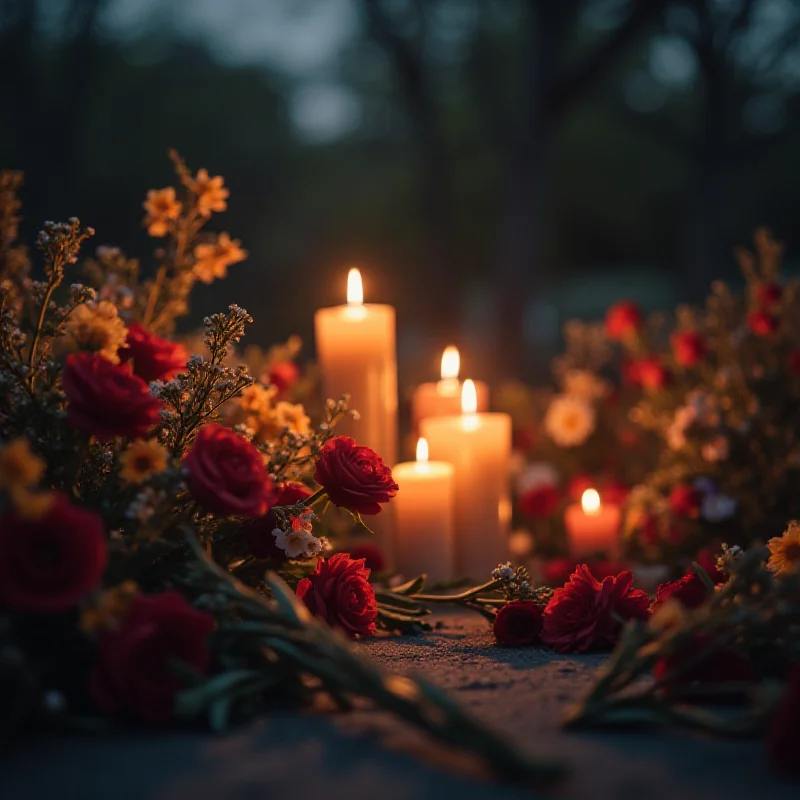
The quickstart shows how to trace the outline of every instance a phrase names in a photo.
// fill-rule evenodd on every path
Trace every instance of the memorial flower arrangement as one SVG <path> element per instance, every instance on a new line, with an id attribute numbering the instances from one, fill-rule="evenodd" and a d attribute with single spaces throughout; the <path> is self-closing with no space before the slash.
<path id="1" fill-rule="evenodd" d="M 225 728 L 229 720 L 287 703 L 308 704 L 322 694 L 341 709 L 363 699 L 398 715 L 443 741 L 478 753 L 503 775 L 542 778 L 558 775 L 558 768 L 535 762 L 479 724 L 430 683 L 387 673 L 355 652 L 347 639 L 373 635 L 378 627 L 413 623 L 420 615 L 408 596 L 418 582 L 377 593 L 363 559 L 331 551 L 319 521 L 328 502 L 360 518 L 377 514 L 398 490 L 389 469 L 373 451 L 335 433 L 336 422 L 349 412 L 345 400 L 326 400 L 315 423 L 296 399 L 303 377 L 294 362 L 296 341 L 264 353 L 236 351 L 251 317 L 237 305 L 205 319 L 201 354 L 174 338 L 177 319 L 186 314 L 192 285 L 217 280 L 247 256 L 237 239 L 205 231 L 207 220 L 227 207 L 228 193 L 222 177 L 191 171 L 172 153 L 179 185 L 147 192 L 144 226 L 158 244 L 153 277 L 116 248 L 102 247 L 82 265 L 79 250 L 95 232 L 74 220 L 45 223 L 36 243 L 43 279 L 33 278 L 34 258 L 18 240 L 20 174 L 0 172 L 0 709 L 0 734 L 7 738 L 23 729 L 130 721 L 151 726 L 204 719 L 215 729 Z M 257 364 L 254 378 L 242 361 Z"/>

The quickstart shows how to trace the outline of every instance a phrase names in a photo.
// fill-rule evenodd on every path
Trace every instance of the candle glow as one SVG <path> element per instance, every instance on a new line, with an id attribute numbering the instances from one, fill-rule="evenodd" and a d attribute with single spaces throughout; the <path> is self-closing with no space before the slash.
<path id="1" fill-rule="evenodd" d="M 419 463 L 427 463 L 429 459 L 429 450 L 427 441 L 424 437 L 420 437 L 417 443 L 416 450 L 416 461 Z"/>
<path id="2" fill-rule="evenodd" d="M 460 355 L 458 349 L 453 346 L 447 346 L 443 353 L 441 363 L 441 378 L 443 381 L 454 380 L 458 379 L 460 368 Z"/>
<path id="3" fill-rule="evenodd" d="M 581 504 L 583 512 L 588 515 L 595 516 L 601 511 L 601 502 L 599 493 L 593 488 L 584 491 L 581 498 Z"/>
<path id="4" fill-rule="evenodd" d="M 349 306 L 363 306 L 363 286 L 360 271 L 356 268 L 351 268 L 348 273 L 347 286 L 347 302 Z"/>
<path id="5" fill-rule="evenodd" d="M 461 398 L 461 408 L 464 415 L 477 413 L 477 394 L 475 385 L 473 380 L 467 379 L 463 383 Z"/>

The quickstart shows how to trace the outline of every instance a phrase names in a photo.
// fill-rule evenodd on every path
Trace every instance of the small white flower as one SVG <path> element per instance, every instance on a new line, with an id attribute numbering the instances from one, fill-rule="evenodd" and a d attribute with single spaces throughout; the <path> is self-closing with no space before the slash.
<path id="1" fill-rule="evenodd" d="M 285 551 L 288 558 L 293 558 L 306 557 L 321 552 L 321 542 L 310 531 L 303 528 L 296 530 L 290 528 L 288 531 L 283 531 L 277 528 L 272 533 L 277 547 Z"/>
<path id="2" fill-rule="evenodd" d="M 713 523 L 720 522 L 730 519 L 734 515 L 737 505 L 737 500 L 723 494 L 720 493 L 708 495 L 703 498 L 701 506 L 701 514 L 704 518 Z"/>
<path id="3" fill-rule="evenodd" d="M 582 445 L 594 430 L 596 423 L 595 409 L 589 401 L 582 397 L 574 395 L 557 395 L 551 402 L 545 415 L 544 424 L 545 429 L 556 444 L 562 447 L 572 447 Z"/>

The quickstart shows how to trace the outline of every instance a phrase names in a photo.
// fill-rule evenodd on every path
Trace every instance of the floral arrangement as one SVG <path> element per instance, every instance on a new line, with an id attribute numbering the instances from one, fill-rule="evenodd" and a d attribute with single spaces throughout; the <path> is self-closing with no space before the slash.
<path id="1" fill-rule="evenodd" d="M 339 551 L 319 532 L 327 504 L 344 509 L 356 519 L 377 514 L 398 490 L 389 469 L 373 451 L 335 433 L 336 422 L 349 412 L 345 400 L 326 400 L 315 425 L 296 397 L 303 377 L 293 362 L 298 347 L 294 340 L 266 354 L 236 352 L 251 317 L 237 305 L 205 319 L 201 354 L 173 338 L 177 319 L 186 314 L 193 284 L 217 280 L 247 255 L 236 239 L 204 231 L 209 218 L 227 207 L 228 192 L 221 177 L 193 172 L 172 153 L 179 185 L 147 193 L 144 226 L 159 241 L 153 278 L 142 278 L 139 265 L 116 248 L 102 247 L 82 266 L 86 279 L 78 282 L 80 248 L 95 232 L 78 221 L 46 222 L 37 240 L 45 279 L 33 280 L 31 255 L 18 241 L 20 174 L 0 173 L 0 688 L 4 737 L 22 728 L 67 727 L 91 720 L 132 720 L 151 725 L 205 718 L 213 729 L 277 703 L 309 703 L 322 694 L 342 709 L 361 698 L 397 714 L 444 741 L 477 752 L 503 775 L 546 779 L 560 773 L 556 766 L 535 762 L 473 720 L 431 684 L 386 673 L 357 654 L 346 639 L 372 636 L 378 628 L 420 625 L 421 581 L 377 592 L 364 561 Z M 252 378 L 243 360 L 257 365 Z"/>

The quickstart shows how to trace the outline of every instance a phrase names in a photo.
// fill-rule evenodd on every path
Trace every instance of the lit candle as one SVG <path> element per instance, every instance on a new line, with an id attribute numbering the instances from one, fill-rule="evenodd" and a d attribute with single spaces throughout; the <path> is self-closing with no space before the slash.
<path id="1" fill-rule="evenodd" d="M 443 352 L 441 363 L 441 381 L 420 384 L 415 390 L 412 397 L 412 431 L 417 434 L 422 418 L 457 415 L 460 413 L 461 383 L 459 379 L 460 365 L 460 355 L 457 347 L 449 346 Z M 478 405 L 478 412 L 488 411 L 489 403 L 489 393 L 487 384 L 481 381 L 475 381 Z"/>
<path id="2" fill-rule="evenodd" d="M 617 557 L 619 546 L 619 533 L 621 518 L 621 510 L 618 505 L 609 503 L 602 504 L 599 493 L 594 489 L 587 489 L 582 495 L 580 504 L 574 503 L 565 509 L 565 523 L 571 554 L 576 557 L 590 556 L 602 552 L 611 557 Z"/>
<path id="3" fill-rule="evenodd" d="M 427 441 L 421 437 L 417 444 L 416 461 L 398 464 L 393 470 L 393 475 L 399 486 L 399 492 L 392 502 L 395 516 L 395 552 L 397 569 L 408 579 L 426 573 L 430 582 L 449 581 L 455 577 L 453 517 L 453 467 L 450 463 L 429 461 Z"/>
<path id="4" fill-rule="evenodd" d="M 508 558 L 508 539 L 511 507 L 509 493 L 509 467 L 511 444 L 511 417 L 501 413 L 478 413 L 476 388 L 473 381 L 465 380 L 463 386 L 461 400 L 461 414 L 457 416 L 429 417 L 421 422 L 422 433 L 428 441 L 432 458 L 452 464 L 454 468 L 455 490 L 456 568 L 459 575 L 484 580 L 494 567 Z"/>

